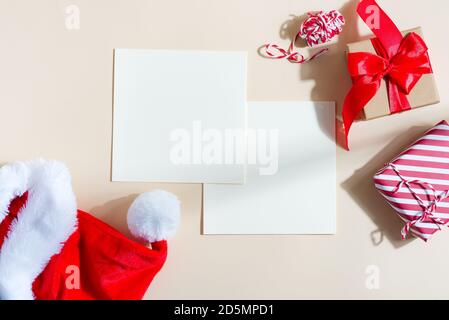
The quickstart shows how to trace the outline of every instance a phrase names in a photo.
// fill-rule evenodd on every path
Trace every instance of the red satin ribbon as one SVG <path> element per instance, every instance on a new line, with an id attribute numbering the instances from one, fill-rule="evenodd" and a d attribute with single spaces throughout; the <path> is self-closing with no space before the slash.
<path id="1" fill-rule="evenodd" d="M 362 0 L 359 4 L 357 10 L 358 14 L 369 27 L 377 38 L 372 40 L 377 55 L 365 52 L 349 53 L 348 58 L 348 68 L 353 81 L 353 86 L 346 97 L 343 107 L 343 121 L 345 129 L 346 146 L 348 149 L 348 137 L 351 126 L 362 110 L 376 94 L 382 83 L 382 79 L 386 79 L 391 114 L 402 112 L 411 109 L 407 96 L 413 89 L 424 74 L 433 73 L 428 54 L 428 49 L 423 39 L 417 33 L 411 33 L 404 38 L 393 22 L 374 0 Z M 379 14 L 378 20 L 379 24 L 375 25 L 369 22 L 373 14 Z"/>

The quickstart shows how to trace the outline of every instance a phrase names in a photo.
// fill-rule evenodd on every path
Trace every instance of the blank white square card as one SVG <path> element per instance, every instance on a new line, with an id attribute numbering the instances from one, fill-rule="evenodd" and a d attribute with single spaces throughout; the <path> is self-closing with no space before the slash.
<path id="1" fill-rule="evenodd" d="M 334 135 L 335 131 L 335 104 L 326 102 L 253 102 L 248 104 L 248 154 L 247 179 L 245 185 L 204 184 L 204 234 L 334 234 L 336 230 L 336 147 Z"/>
<path id="2" fill-rule="evenodd" d="M 185 51 L 165 50 L 115 49 L 114 84 L 114 117 L 112 181 L 133 181 L 201 183 L 205 182 L 222 183 L 244 183 L 245 163 L 244 158 L 246 150 L 244 135 L 235 136 L 233 154 L 227 158 L 215 153 L 225 148 L 219 145 L 221 138 L 215 136 L 229 130 L 244 132 L 246 109 L 246 52 Z M 240 161 L 231 161 L 232 156 L 238 157 Z M 216 145 L 210 147 L 211 141 Z"/>

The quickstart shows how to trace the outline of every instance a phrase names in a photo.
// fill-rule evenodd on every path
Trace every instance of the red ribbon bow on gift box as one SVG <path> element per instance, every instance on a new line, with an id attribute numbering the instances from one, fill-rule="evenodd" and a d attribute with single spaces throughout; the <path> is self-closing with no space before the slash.
<path id="1" fill-rule="evenodd" d="M 346 97 L 343 107 L 343 119 L 345 130 L 346 146 L 348 146 L 348 136 L 352 124 L 363 109 L 376 94 L 382 83 L 382 79 L 386 79 L 391 114 L 397 113 L 411 109 L 407 96 L 411 92 L 422 76 L 433 72 L 428 54 L 428 49 L 423 39 L 417 33 L 411 33 L 404 37 L 392 21 L 374 0 L 364 0 L 359 3 L 357 10 L 359 15 L 371 29 L 377 38 L 372 40 L 377 55 L 365 52 L 349 53 L 348 58 L 348 68 L 353 81 L 353 86 Z M 371 21 L 376 13 L 379 17 L 377 26 L 375 21 Z"/>

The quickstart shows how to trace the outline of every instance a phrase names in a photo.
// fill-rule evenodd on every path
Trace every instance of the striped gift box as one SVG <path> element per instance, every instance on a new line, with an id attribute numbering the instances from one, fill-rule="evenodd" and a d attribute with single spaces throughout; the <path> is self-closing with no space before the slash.
<path id="1" fill-rule="evenodd" d="M 410 234 L 427 241 L 438 231 L 449 222 L 449 126 L 446 121 L 442 121 L 428 132 L 394 160 L 389 163 L 374 176 L 375 186 L 403 221 L 405 225 L 401 232 L 403 240 Z"/>

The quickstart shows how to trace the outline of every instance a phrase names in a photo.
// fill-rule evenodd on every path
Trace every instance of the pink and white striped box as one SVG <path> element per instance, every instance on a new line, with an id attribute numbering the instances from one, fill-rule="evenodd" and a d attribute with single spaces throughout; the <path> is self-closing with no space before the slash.
<path id="1" fill-rule="evenodd" d="M 375 186 L 382 195 L 405 223 L 401 233 L 403 240 L 410 233 L 417 237 L 427 241 L 438 231 L 449 222 L 449 125 L 446 121 L 442 121 L 428 132 L 400 155 L 388 164 L 374 176 Z"/>

